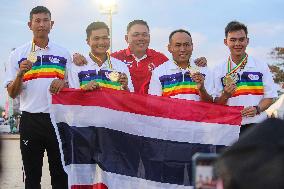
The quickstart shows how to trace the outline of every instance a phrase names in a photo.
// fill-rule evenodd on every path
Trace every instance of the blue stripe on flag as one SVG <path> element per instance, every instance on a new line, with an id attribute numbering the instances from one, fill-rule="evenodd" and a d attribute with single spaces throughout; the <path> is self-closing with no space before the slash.
<path id="1" fill-rule="evenodd" d="M 65 165 L 76 164 L 97 164 L 105 171 L 128 176 L 141 178 L 158 182 L 185 185 L 189 185 L 192 177 L 191 172 L 191 157 L 197 152 L 215 152 L 215 145 L 205 144 L 197 144 L 191 143 L 170 141 L 139 136 L 128 134 L 123 132 L 105 128 L 99 128 L 94 126 L 86 127 L 80 127 L 70 126 L 67 124 L 62 122 L 57 124 L 60 135 L 65 161 Z"/>

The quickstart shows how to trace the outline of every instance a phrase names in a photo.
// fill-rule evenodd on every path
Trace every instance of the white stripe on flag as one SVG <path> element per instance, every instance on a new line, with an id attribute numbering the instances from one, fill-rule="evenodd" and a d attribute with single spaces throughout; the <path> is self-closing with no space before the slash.
<path id="1" fill-rule="evenodd" d="M 186 186 L 173 184 L 156 182 L 143 179 L 139 178 L 126 176 L 109 172 L 103 171 L 98 165 L 88 164 L 87 165 L 83 164 L 77 165 L 73 164 L 66 167 L 68 174 L 68 178 L 69 186 L 76 185 L 93 185 L 97 183 L 105 183 L 109 189 L 131 189 L 135 188 L 146 189 L 162 189 L 160 188 L 167 189 L 193 189 L 193 186 Z"/>
<path id="2" fill-rule="evenodd" d="M 106 108 L 90 106 L 68 105 L 57 105 L 52 105 L 54 115 L 56 115 L 55 122 L 64 122 L 71 126 L 81 127 L 92 126 L 111 129 L 134 135 L 166 140 L 182 142 L 219 145 L 224 145 L 228 146 L 238 139 L 240 126 L 225 124 L 209 123 L 189 121 L 150 116 L 142 115 L 114 110 Z"/>

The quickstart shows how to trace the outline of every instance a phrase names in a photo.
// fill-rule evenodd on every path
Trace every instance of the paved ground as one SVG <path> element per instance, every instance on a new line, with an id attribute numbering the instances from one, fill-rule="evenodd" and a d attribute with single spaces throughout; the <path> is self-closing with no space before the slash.
<path id="1" fill-rule="evenodd" d="M 19 146 L 19 136 L 17 135 L 5 134 L 0 134 L 0 140 L 2 140 L 2 147 L 3 147 L 2 151 L 0 155 L 0 159 L 2 160 L 2 165 L 3 169 L 0 181 L 0 188 L 3 189 L 24 189 L 23 176 L 21 169 L 22 165 L 21 156 Z M 42 182 L 42 189 L 51 189 L 49 172 L 47 159 L 45 154 L 44 161 L 43 171 Z"/>

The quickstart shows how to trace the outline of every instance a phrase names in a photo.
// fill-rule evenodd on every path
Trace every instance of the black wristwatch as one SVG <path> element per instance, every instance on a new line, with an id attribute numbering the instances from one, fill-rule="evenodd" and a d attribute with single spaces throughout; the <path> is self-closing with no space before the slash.
<path id="1" fill-rule="evenodd" d="M 259 106 L 254 106 L 254 107 L 256 110 L 256 115 L 258 115 L 262 112 L 261 111 Z"/>

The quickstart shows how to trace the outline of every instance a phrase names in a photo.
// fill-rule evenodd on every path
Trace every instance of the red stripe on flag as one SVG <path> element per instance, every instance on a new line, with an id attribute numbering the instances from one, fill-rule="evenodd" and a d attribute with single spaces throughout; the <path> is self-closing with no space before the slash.
<path id="1" fill-rule="evenodd" d="M 90 185 L 73 185 L 72 184 L 71 189 L 108 189 L 108 188 L 105 184 L 101 183 L 96 183 L 98 184 Z"/>
<path id="2" fill-rule="evenodd" d="M 91 106 L 97 106 L 111 109 L 119 111 L 128 112 L 143 115 L 167 118 L 181 120 L 200 122 L 214 123 L 236 125 L 241 125 L 241 111 L 244 107 L 233 107 L 218 105 L 211 103 L 199 102 L 186 100 L 148 95 L 142 95 L 125 91 L 121 91 L 108 89 L 100 89 L 89 92 L 82 90 L 66 89 L 57 94 L 52 96 L 52 104 L 72 105 Z"/>

